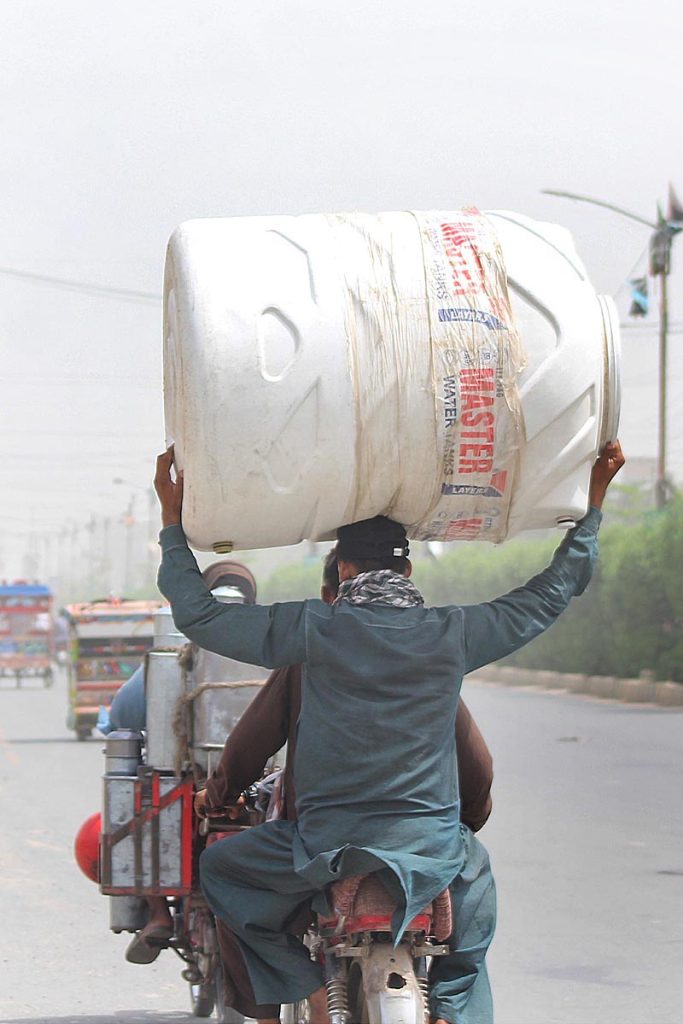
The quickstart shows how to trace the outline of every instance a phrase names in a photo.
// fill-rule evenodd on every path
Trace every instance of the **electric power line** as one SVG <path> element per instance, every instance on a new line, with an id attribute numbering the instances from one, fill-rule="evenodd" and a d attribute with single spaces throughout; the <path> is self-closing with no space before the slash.
<path id="1" fill-rule="evenodd" d="M 628 330 L 637 333 L 657 333 L 659 330 L 659 324 L 644 325 L 636 324 L 621 324 L 620 326 L 621 330 Z M 676 335 L 683 334 L 683 325 L 679 325 L 667 331 L 668 335 Z"/>
<path id="2" fill-rule="evenodd" d="M 161 294 L 126 288 L 121 288 L 72 279 L 53 276 L 7 267 L 0 266 L 0 274 L 29 282 L 81 293 L 122 299 L 127 301 L 148 302 L 160 302 L 162 298 Z"/>
<path id="3" fill-rule="evenodd" d="M 151 379 L 130 378 L 117 376 L 95 376 L 81 377 L 53 374 L 49 372 L 41 374 L 37 373 L 27 374 L 0 374 L 0 381 L 7 383 L 22 382 L 41 384 L 49 384 L 91 386 L 91 385 L 125 387 L 159 390 L 159 381 Z"/>

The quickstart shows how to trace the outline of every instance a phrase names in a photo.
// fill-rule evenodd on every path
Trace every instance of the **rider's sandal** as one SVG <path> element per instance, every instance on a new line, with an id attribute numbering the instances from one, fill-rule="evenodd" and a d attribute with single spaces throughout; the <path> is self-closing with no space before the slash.
<path id="1" fill-rule="evenodd" d="M 128 962 L 139 964 L 149 964 L 156 960 L 163 947 L 159 944 L 151 944 L 146 940 L 168 940 L 172 935 L 172 927 L 159 925 L 153 927 L 148 930 L 144 929 L 136 934 L 126 950 L 125 957 Z"/>

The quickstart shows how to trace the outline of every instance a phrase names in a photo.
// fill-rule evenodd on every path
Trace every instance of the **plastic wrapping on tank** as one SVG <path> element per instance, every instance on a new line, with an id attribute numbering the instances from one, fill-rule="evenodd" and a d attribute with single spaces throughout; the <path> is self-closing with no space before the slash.
<path id="1" fill-rule="evenodd" d="M 359 521 L 379 512 L 407 525 L 410 536 L 420 539 L 503 539 L 507 529 L 507 516 L 525 430 L 516 381 L 527 362 L 510 307 L 502 251 L 490 221 L 474 208 L 448 217 L 438 212 L 382 216 L 355 214 L 330 217 L 344 280 L 349 357 L 355 402 L 356 436 L 355 488 L 343 521 Z M 406 244 L 413 229 L 412 217 L 419 228 L 421 247 Z M 427 424 L 432 444 L 416 443 L 416 429 L 422 442 Z M 423 510 L 417 522 L 410 518 L 420 506 Z"/>
<path id="2" fill-rule="evenodd" d="M 500 244 L 490 221 L 476 210 L 463 210 L 457 219 L 446 219 L 440 214 L 415 214 L 421 227 L 432 352 L 433 392 L 437 399 L 437 427 L 440 432 L 442 461 L 439 498 L 426 517 L 410 531 L 418 538 L 501 540 L 507 533 L 508 514 L 524 438 L 524 422 L 518 389 L 519 375 L 528 362 L 512 314 L 507 287 L 506 271 Z"/>

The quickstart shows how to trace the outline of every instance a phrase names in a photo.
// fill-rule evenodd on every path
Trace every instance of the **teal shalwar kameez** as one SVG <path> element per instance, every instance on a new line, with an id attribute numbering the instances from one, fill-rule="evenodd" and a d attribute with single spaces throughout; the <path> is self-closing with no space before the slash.
<path id="1" fill-rule="evenodd" d="M 200 873 L 204 892 L 214 912 L 224 919 L 239 939 L 258 1003 L 288 1003 L 308 995 L 322 983 L 320 968 L 309 960 L 306 948 L 285 930 L 300 904 L 322 896 L 329 883 L 352 874 L 382 871 L 382 879 L 399 900 L 393 926 L 397 941 L 410 919 L 449 885 L 454 903 L 455 928 L 450 943 L 452 952 L 433 966 L 431 1012 L 455 1024 L 487 1024 L 493 1016 L 484 959 L 495 925 L 495 894 L 488 859 L 482 846 L 460 821 L 454 740 L 456 708 L 463 675 L 518 649 L 548 627 L 588 583 L 597 552 L 598 509 L 594 509 L 565 537 L 547 569 L 496 601 L 470 606 L 400 608 L 378 603 L 355 605 L 343 601 L 331 607 L 316 599 L 258 607 L 217 603 L 204 583 L 180 526 L 167 527 L 159 535 L 163 553 L 159 587 L 170 601 L 177 628 L 198 645 L 234 659 L 271 668 L 302 664 L 302 701 L 294 772 L 298 822 L 272 821 L 212 847 L 201 856 Z"/>

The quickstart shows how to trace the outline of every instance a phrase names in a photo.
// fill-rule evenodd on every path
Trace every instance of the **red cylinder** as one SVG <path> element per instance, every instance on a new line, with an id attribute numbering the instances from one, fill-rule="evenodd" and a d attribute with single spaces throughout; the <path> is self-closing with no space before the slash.
<path id="1" fill-rule="evenodd" d="M 88 817 L 79 829 L 74 842 L 74 855 L 79 867 L 88 878 L 95 882 L 99 882 L 100 877 L 99 862 L 99 842 L 101 830 L 101 814 L 97 812 Z"/>

